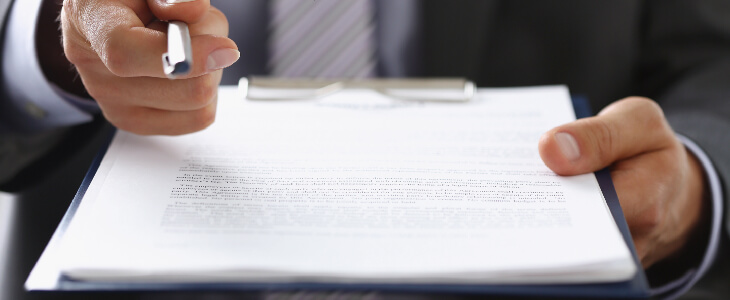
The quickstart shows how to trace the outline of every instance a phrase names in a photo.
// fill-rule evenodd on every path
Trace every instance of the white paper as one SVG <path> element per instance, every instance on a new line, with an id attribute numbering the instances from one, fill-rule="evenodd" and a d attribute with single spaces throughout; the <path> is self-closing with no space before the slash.
<path id="1" fill-rule="evenodd" d="M 72 277 L 87 280 L 166 281 L 295 281 L 419 283 L 539 283 L 615 281 L 629 279 L 636 271 L 629 252 L 607 208 L 594 174 L 561 178 L 544 166 L 537 152 L 538 136 L 551 128 L 575 119 L 565 87 L 535 87 L 516 89 L 482 89 L 470 103 L 425 103 L 393 100 L 367 90 L 344 91 L 318 100 L 276 101 L 248 101 L 238 98 L 234 88 L 221 88 L 217 121 L 203 132 L 177 137 L 139 136 L 119 131 L 62 242 L 63 273 Z"/>

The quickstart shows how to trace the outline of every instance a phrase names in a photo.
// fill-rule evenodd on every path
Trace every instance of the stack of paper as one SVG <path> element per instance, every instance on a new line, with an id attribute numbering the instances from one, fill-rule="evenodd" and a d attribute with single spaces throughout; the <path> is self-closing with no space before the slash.
<path id="1" fill-rule="evenodd" d="M 601 282 L 629 280 L 637 269 L 605 202 L 594 174 L 561 178 L 544 166 L 538 154 L 537 143 L 541 133 L 575 118 L 566 87 L 537 87 L 518 89 L 481 89 L 469 103 L 433 103 L 393 100 L 369 90 L 345 90 L 322 99 L 287 101 L 249 101 L 239 98 L 233 88 L 221 89 L 217 121 L 205 131 L 180 137 L 140 136 L 118 131 L 61 244 L 62 273 L 74 279 L 96 281 L 195 282 L 345 282 L 368 283 L 552 283 Z"/>

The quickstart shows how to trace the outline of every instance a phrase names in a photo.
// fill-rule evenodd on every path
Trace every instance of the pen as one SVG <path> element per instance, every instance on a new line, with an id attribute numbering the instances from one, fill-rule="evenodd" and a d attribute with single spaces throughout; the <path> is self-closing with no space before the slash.
<path id="1" fill-rule="evenodd" d="M 192 50 L 190 34 L 186 23 L 179 21 L 170 21 L 168 28 L 168 52 L 163 54 L 162 59 L 164 72 L 169 79 L 175 79 L 189 74 L 192 68 Z"/>

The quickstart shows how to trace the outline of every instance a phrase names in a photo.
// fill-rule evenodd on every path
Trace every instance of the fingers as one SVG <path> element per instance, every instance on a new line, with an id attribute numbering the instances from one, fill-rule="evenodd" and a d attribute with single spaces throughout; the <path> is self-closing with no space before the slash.
<path id="1" fill-rule="evenodd" d="M 184 134 L 201 130 L 207 127 L 213 123 L 215 119 L 216 109 L 216 98 L 208 105 L 199 109 L 188 111 L 169 111 L 143 107 L 129 106 L 117 106 L 113 103 L 109 106 L 101 105 L 106 118 L 118 128 L 124 130 L 138 134 L 145 135 L 177 135 Z"/>
<path id="2" fill-rule="evenodd" d="M 659 106 L 651 100 L 637 97 L 631 97 L 616 102 L 607 107 L 595 117 L 583 119 L 557 127 L 543 134 L 539 143 L 539 149 L 542 159 L 549 168 L 560 175 L 576 175 L 595 171 L 610 165 L 616 161 L 629 158 L 644 153 L 658 150 L 668 147 L 675 146 L 677 142 Z"/>
<path id="3" fill-rule="evenodd" d="M 554 128 L 542 136 L 539 145 L 540 155 L 547 166 L 557 173 L 563 175 L 573 175 L 592 172 L 610 165 L 612 178 L 638 254 L 645 268 L 679 252 L 686 243 L 701 214 L 702 208 L 702 173 L 700 168 L 690 168 L 685 148 L 675 137 L 660 108 L 657 104 L 645 98 L 631 97 L 616 102 L 602 110 L 598 116 L 580 120 Z"/>
<path id="4" fill-rule="evenodd" d="M 104 63 L 102 67 L 118 77 L 148 77 L 165 78 L 162 66 L 161 58 L 163 53 L 167 52 L 167 38 L 164 32 L 159 31 L 160 22 L 151 22 L 149 26 L 153 28 L 126 25 L 114 27 L 105 34 L 94 35 L 89 41 L 91 48 L 97 52 L 98 60 L 88 59 L 89 54 L 66 46 L 68 59 L 77 66 L 83 68 L 98 62 Z M 235 62 L 240 56 L 235 43 L 231 40 L 225 37 L 228 33 L 228 23 L 223 14 L 215 8 L 211 8 L 208 14 L 197 23 L 190 26 L 193 52 L 193 70 L 186 78 L 197 77 L 229 66 Z"/>
<path id="5" fill-rule="evenodd" d="M 173 80 L 143 77 L 123 78 L 114 78 L 111 74 L 105 75 L 85 76 L 84 82 L 90 95 L 101 104 L 112 103 L 174 111 L 186 111 L 199 109 L 208 105 L 214 100 L 221 77 L 221 71 L 185 80 Z"/>
<path id="6" fill-rule="evenodd" d="M 228 21 L 221 12 L 210 5 L 209 0 L 179 1 L 155 0 L 65 0 L 61 17 L 63 33 L 64 50 L 68 59 L 75 65 L 88 92 L 98 103 L 107 119 L 118 128 L 140 134 L 158 134 L 175 135 L 198 131 L 208 126 L 214 120 L 218 86 L 222 75 L 220 69 L 230 66 L 240 57 L 234 42 L 226 37 L 228 33 Z M 193 66 L 191 74 L 174 82 L 165 78 L 161 55 L 167 51 L 166 23 L 157 19 L 181 20 L 189 23 L 193 52 Z"/>
<path id="7" fill-rule="evenodd" d="M 107 69 L 113 74 L 119 77 L 146 77 L 165 78 L 162 66 L 162 54 L 167 52 L 165 35 L 147 28 L 124 31 L 111 38 L 108 42 L 105 50 L 101 57 L 102 61 Z M 229 66 L 239 59 L 240 55 L 235 44 L 232 40 L 221 36 L 205 35 L 191 37 L 191 43 L 193 50 L 193 61 L 191 73 L 184 78 L 198 77 Z"/>
<path id="8" fill-rule="evenodd" d="M 178 135 L 202 130 L 214 122 L 217 99 L 218 84 L 221 80 L 222 72 L 218 71 L 202 76 L 185 80 L 170 80 L 144 77 L 134 78 L 118 78 L 112 81 L 114 75 L 100 76 L 85 76 L 84 72 L 80 70 L 84 84 L 92 97 L 96 100 L 108 121 L 123 130 L 146 135 L 154 134 L 169 135 Z"/>

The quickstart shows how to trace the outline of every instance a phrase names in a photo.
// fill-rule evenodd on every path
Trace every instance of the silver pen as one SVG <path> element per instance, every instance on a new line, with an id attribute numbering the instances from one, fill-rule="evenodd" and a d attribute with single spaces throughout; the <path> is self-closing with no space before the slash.
<path id="1" fill-rule="evenodd" d="M 163 65 L 164 72 L 169 79 L 175 79 L 189 74 L 192 70 L 192 66 L 193 62 L 191 40 L 189 30 L 186 23 L 179 21 L 170 21 L 168 28 L 168 52 L 162 55 Z"/>

